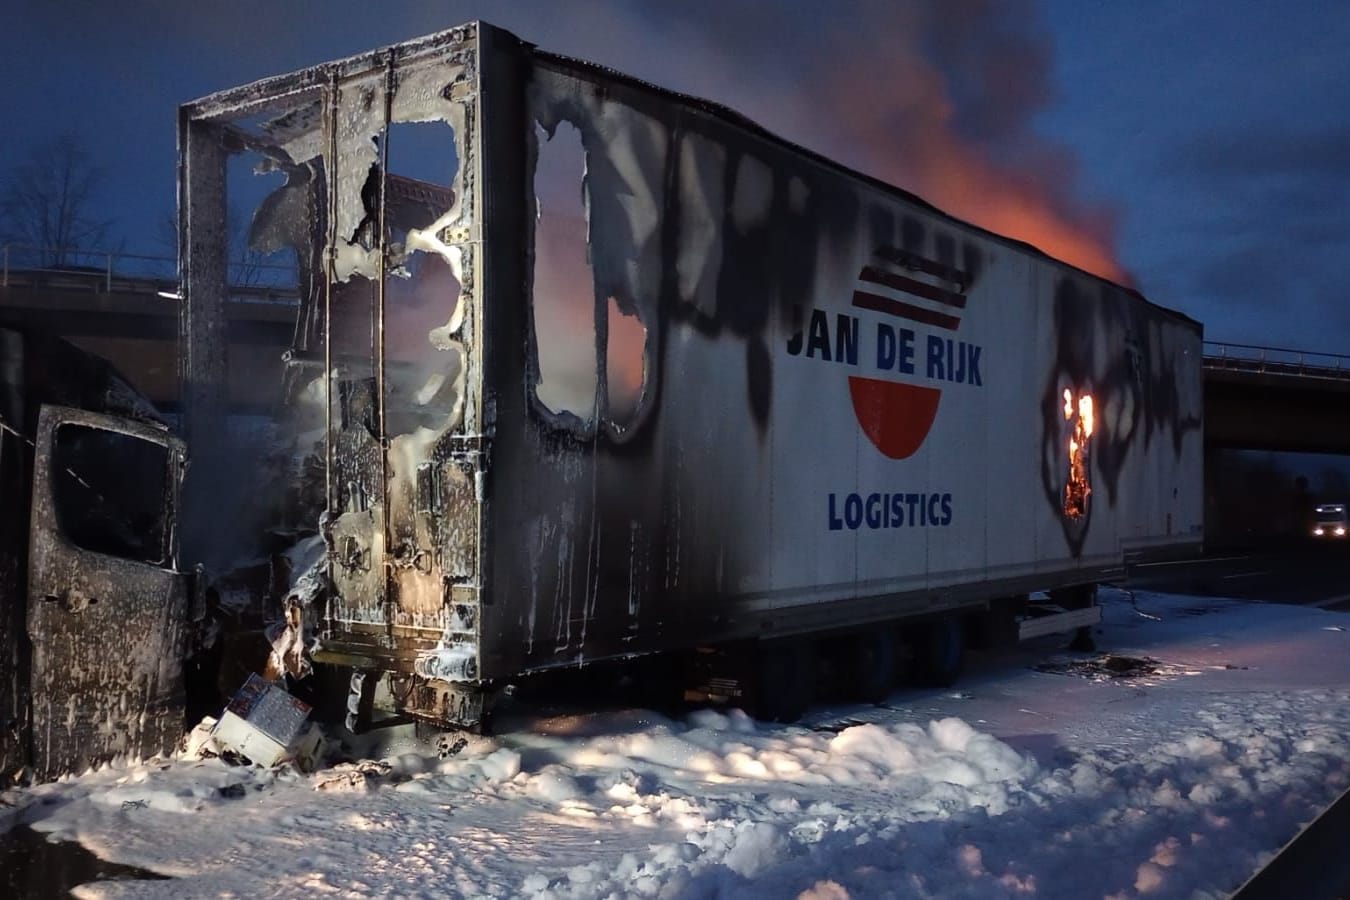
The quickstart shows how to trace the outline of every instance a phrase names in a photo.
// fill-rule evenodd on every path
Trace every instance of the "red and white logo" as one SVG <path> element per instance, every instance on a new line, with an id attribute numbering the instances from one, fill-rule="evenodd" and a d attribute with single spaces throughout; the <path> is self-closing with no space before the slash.
<path id="1" fill-rule="evenodd" d="M 896 248 L 883 247 L 875 252 L 861 270 L 855 284 L 852 302 L 854 307 L 927 326 L 957 332 L 966 304 L 966 274 L 952 267 Z M 914 454 L 923 444 L 935 420 L 942 393 L 940 388 L 860 376 L 849 376 L 849 388 L 855 415 L 861 428 L 877 449 L 891 459 L 904 459 Z"/>

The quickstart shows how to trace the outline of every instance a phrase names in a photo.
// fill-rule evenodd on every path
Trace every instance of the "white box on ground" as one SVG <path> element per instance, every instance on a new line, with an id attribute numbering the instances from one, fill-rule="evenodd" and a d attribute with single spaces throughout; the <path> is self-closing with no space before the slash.
<path id="1" fill-rule="evenodd" d="M 230 701 L 213 731 L 213 737 L 220 748 L 238 753 L 257 765 L 272 766 L 289 759 L 294 759 L 304 768 L 310 768 L 317 753 L 321 737 L 317 727 L 305 727 L 311 708 L 278 686 L 253 673 Z"/>

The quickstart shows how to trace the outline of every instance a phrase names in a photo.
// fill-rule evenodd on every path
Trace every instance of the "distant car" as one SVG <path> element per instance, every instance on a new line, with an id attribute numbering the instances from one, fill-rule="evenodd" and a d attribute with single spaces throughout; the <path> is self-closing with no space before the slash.
<path id="1" fill-rule="evenodd" d="M 1312 530 L 1312 535 L 1316 538 L 1344 539 L 1347 535 L 1347 508 L 1345 504 L 1325 504 L 1316 506 L 1315 515 L 1315 523 Z"/>

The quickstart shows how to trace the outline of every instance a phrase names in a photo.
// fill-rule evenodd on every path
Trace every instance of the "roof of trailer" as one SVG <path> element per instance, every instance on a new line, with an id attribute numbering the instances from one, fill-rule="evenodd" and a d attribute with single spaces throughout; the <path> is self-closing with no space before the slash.
<path id="1" fill-rule="evenodd" d="M 822 166 L 892 194 L 956 224 L 1127 293 L 1166 314 L 1202 328 L 1202 323 L 1179 311 L 1155 303 L 1136 290 L 1055 257 L 1032 244 L 983 227 L 950 214 L 915 193 L 849 167 L 818 152 L 777 135 L 740 112 L 717 102 L 675 91 L 597 63 L 539 49 L 537 45 L 489 23 L 477 20 L 449 29 L 217 92 L 181 106 L 181 115 L 213 118 L 228 114 L 228 107 L 262 104 L 269 98 L 281 99 L 307 89 L 320 87 L 334 77 L 348 77 L 382 67 L 391 62 L 415 59 L 450 45 L 470 40 L 485 28 L 502 34 L 541 59 L 646 91 L 721 119 L 756 136 L 805 157 Z"/>

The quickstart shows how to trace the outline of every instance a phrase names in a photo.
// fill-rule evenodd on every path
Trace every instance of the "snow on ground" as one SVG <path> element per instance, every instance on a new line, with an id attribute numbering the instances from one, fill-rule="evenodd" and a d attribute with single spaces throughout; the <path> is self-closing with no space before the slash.
<path id="1" fill-rule="evenodd" d="M 86 896 L 271 896 L 736 897 L 1224 897 L 1350 783 L 1350 616 L 1307 608 L 1140 594 L 1136 606 L 1119 592 L 1106 594 L 1102 649 L 1158 661 L 1149 675 L 1099 679 L 1034 670 L 1037 663 L 1087 659 L 1057 652 L 1049 640 L 985 661 L 953 692 L 898 692 L 886 706 L 818 709 L 802 727 L 765 727 L 736 712 L 697 711 L 677 722 L 639 711 L 544 718 L 443 759 L 427 745 L 395 746 L 380 764 L 340 765 L 309 776 L 183 759 L 114 767 L 10 795 L 8 819 L 0 804 L 0 828 L 22 821 L 59 839 L 76 840 L 102 857 L 172 876 L 172 881 L 99 883 L 80 889 Z"/>

